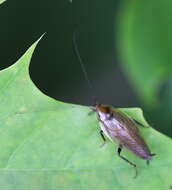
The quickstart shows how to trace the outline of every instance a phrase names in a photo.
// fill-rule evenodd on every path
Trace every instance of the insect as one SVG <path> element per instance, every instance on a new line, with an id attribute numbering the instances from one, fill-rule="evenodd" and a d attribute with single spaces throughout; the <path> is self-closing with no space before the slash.
<path id="1" fill-rule="evenodd" d="M 129 164 L 134 167 L 136 172 L 134 177 L 138 176 L 137 175 L 137 169 L 136 164 L 128 160 L 128 159 L 121 155 L 122 149 L 125 148 L 127 149 L 140 158 L 144 160 L 146 160 L 147 164 L 149 164 L 149 162 L 155 154 L 151 152 L 148 146 L 145 141 L 142 137 L 139 132 L 139 127 L 144 127 L 141 123 L 134 119 L 126 115 L 118 109 L 114 109 L 110 106 L 103 105 L 98 103 L 97 102 L 95 97 L 93 97 L 96 103 L 94 106 L 91 106 L 92 110 L 96 112 L 97 113 L 97 117 L 100 123 L 101 131 L 100 129 L 100 134 L 105 144 L 106 140 L 105 136 L 110 140 L 117 143 L 118 144 L 117 155 L 123 160 Z M 93 91 L 93 89 L 89 79 L 85 68 L 82 60 L 79 53 L 78 48 L 76 44 L 76 38 L 74 33 L 74 37 L 73 39 L 76 53 L 79 59 L 80 64 L 85 77 L 91 90 Z"/>

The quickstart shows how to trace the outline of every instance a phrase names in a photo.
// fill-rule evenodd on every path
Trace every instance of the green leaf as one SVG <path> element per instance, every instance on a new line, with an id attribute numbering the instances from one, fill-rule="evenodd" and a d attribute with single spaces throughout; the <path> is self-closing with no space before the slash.
<path id="1" fill-rule="evenodd" d="M 57 101 L 45 95 L 36 88 L 29 76 L 29 65 L 32 54 L 38 42 L 37 40 L 29 49 L 14 65 L 0 72 L 0 132 L 1 136 L 0 141 L 0 187 L 4 190 L 11 190 L 15 189 L 20 190 L 34 189 L 32 190 L 53 189 L 68 190 L 72 189 L 76 190 L 83 189 L 100 189 L 98 190 L 113 189 L 118 190 L 125 189 L 129 190 L 137 189 L 141 190 L 154 189 L 158 190 L 167 189 L 172 185 L 172 176 L 171 172 L 172 168 L 172 161 L 171 157 L 172 147 L 172 143 L 171 139 L 150 128 L 141 127 L 140 130 L 150 147 L 152 152 L 157 154 L 148 167 L 144 161 L 133 155 L 126 150 L 121 154 L 137 164 L 139 173 L 137 178 L 133 179 L 135 171 L 132 167 L 118 157 L 116 153 L 117 145 L 109 142 L 101 149 L 102 140 L 99 134 L 99 125 L 95 114 L 89 115 L 90 107 L 69 104 Z M 139 108 L 126 108 L 120 110 L 146 125 L 147 124 Z"/>
<path id="2" fill-rule="evenodd" d="M 119 49 L 122 59 L 121 63 L 122 63 L 127 73 L 131 79 L 140 97 L 143 102 L 149 109 L 159 103 L 158 99 L 160 87 L 164 82 L 172 73 L 172 56 L 171 52 L 172 28 L 172 21 L 171 17 L 172 7 L 172 1 L 165 0 L 163 1 L 159 0 L 147 1 L 143 1 L 140 0 L 136 1 L 124 1 L 125 3 L 121 7 L 119 11 L 119 31 L 118 36 L 120 40 L 119 43 L 120 48 Z"/>
<path id="3" fill-rule="evenodd" d="M 0 4 L 1 4 L 7 0 L 0 0 Z"/>

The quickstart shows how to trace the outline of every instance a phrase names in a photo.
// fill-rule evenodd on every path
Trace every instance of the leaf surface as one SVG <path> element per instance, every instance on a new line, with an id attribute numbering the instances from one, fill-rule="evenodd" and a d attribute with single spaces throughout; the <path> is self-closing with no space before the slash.
<path id="1" fill-rule="evenodd" d="M 82 189 L 86 190 L 91 189 L 100 189 L 130 190 L 137 189 L 141 190 L 154 189 L 158 190 L 167 189 L 172 185 L 172 158 L 171 154 L 172 150 L 172 140 L 151 128 L 140 128 L 141 132 L 149 146 L 152 152 L 157 154 L 151 162 L 149 166 L 146 165 L 145 161 L 141 160 L 126 150 L 122 151 L 122 155 L 137 164 L 139 173 L 137 178 L 133 179 L 135 171 L 132 167 L 118 157 L 116 153 L 117 149 L 117 145 L 109 142 L 102 149 L 100 146 L 103 142 L 99 134 L 99 126 L 97 118 L 95 114 L 89 115 L 90 109 L 89 107 L 65 103 L 52 99 L 41 92 L 32 82 L 29 75 L 29 65 L 32 54 L 39 40 L 28 49 L 28 50 L 14 65 L 0 72 L 0 130 L 1 134 L 0 143 L 0 185 L 3 190 L 9 190 L 13 189 L 22 190 L 33 189 L 31 190 L 76 189 Z M 124 108 L 119 110 L 121 110 L 145 125 L 148 125 L 143 117 L 141 109 L 137 108 Z"/>

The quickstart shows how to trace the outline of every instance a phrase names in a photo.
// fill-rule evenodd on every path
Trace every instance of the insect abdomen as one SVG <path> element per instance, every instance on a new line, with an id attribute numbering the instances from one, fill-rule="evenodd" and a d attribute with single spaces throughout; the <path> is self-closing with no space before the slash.
<path id="1" fill-rule="evenodd" d="M 113 141 L 116 141 L 124 147 L 131 151 L 132 152 L 139 157 L 145 160 L 150 160 L 152 156 L 151 155 L 150 151 L 146 143 L 142 137 L 140 135 L 138 129 L 130 126 L 126 127 L 124 124 L 124 126 L 120 126 L 120 125 L 116 119 L 113 119 L 109 120 L 104 120 L 102 124 L 102 125 L 104 128 L 104 130 L 102 130 L 107 132 L 105 133 L 108 138 Z"/>
<path id="2" fill-rule="evenodd" d="M 150 160 L 151 158 L 151 153 L 146 143 L 142 137 L 137 129 L 131 127 L 130 129 L 124 127 L 119 130 L 120 126 L 116 131 L 115 129 L 116 135 L 115 137 L 113 133 L 110 134 L 114 136 L 114 139 L 117 139 L 118 143 L 122 145 L 129 150 L 139 157 L 145 160 Z M 109 129 L 108 131 L 110 132 Z"/>
<path id="3" fill-rule="evenodd" d="M 140 143 L 142 144 L 138 143 L 138 141 L 134 141 L 130 139 L 130 141 L 126 143 L 127 139 L 124 140 L 126 141 L 120 141 L 121 144 L 126 148 L 132 152 L 139 157 L 145 160 L 150 160 L 152 156 L 151 155 L 150 151 L 147 145 L 144 141 L 140 135 L 139 137 L 139 141 L 143 141 Z"/>

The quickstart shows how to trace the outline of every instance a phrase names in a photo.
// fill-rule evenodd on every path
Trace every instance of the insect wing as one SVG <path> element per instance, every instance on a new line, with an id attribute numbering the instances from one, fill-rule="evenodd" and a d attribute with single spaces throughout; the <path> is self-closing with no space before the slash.
<path id="1" fill-rule="evenodd" d="M 139 133 L 139 129 L 137 128 L 137 124 L 130 118 L 119 112 L 114 111 L 112 115 L 109 119 L 103 121 L 102 124 L 102 129 L 106 136 L 112 141 L 117 142 L 125 147 L 131 151 L 138 156 L 144 159 L 148 159 L 149 155 L 151 155 L 150 151 L 147 145 Z"/>

